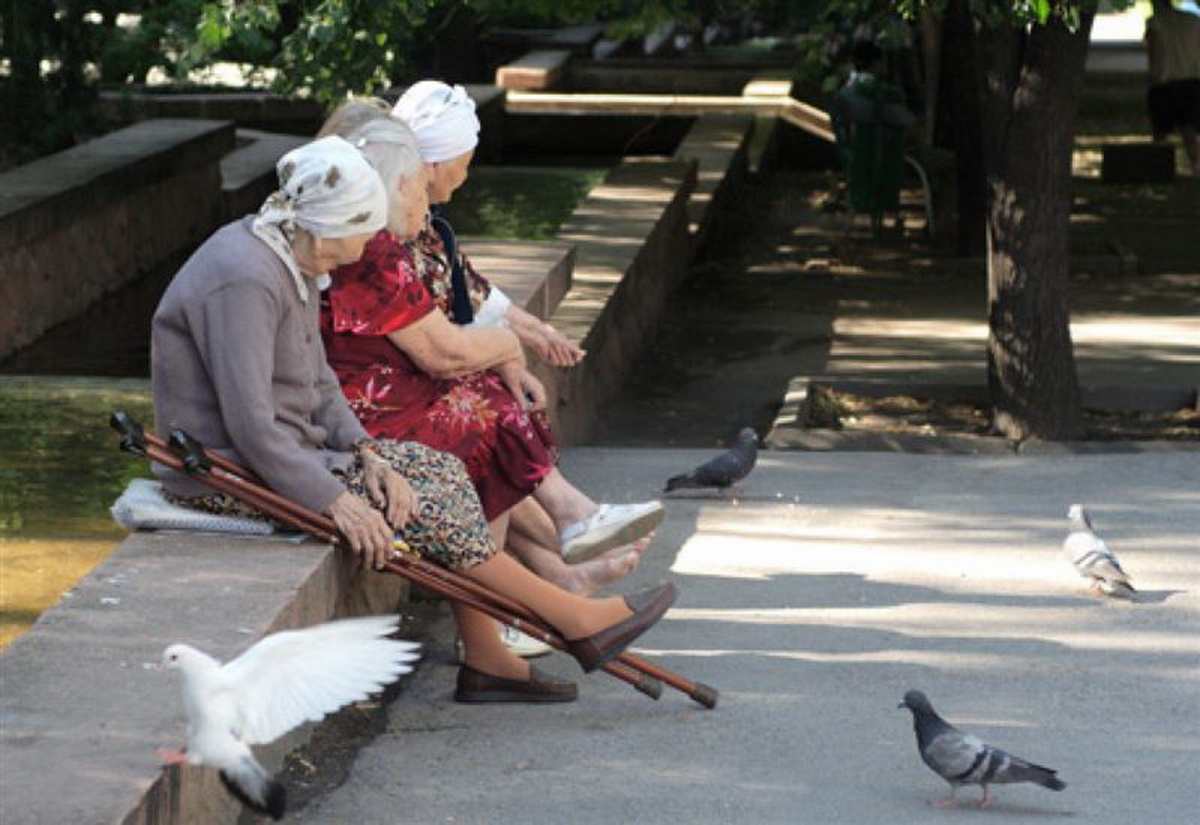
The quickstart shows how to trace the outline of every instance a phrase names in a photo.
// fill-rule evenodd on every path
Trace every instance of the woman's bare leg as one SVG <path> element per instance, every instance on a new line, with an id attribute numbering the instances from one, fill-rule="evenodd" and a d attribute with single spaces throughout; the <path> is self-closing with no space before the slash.
<path id="1" fill-rule="evenodd" d="M 630 616 L 632 612 L 622 598 L 591 599 L 570 593 L 539 577 L 506 553 L 495 553 L 486 561 L 463 571 L 466 576 L 490 588 L 497 593 L 527 606 L 568 640 L 589 636 Z"/>
<path id="2" fill-rule="evenodd" d="M 516 533 L 521 535 L 530 542 L 555 551 L 561 550 L 558 530 L 552 518 L 534 496 L 530 495 L 524 498 L 508 511 L 510 517 L 508 534 L 510 539 Z"/>
<path id="3" fill-rule="evenodd" d="M 562 559 L 560 552 L 530 541 L 525 535 L 510 528 L 507 547 L 523 564 L 539 576 L 567 591 L 582 596 L 589 596 L 604 587 L 614 584 L 634 570 L 640 562 L 642 553 L 649 544 L 649 538 L 611 550 L 591 560 L 574 565 L 568 564 Z"/>
<path id="4" fill-rule="evenodd" d="M 571 524 L 584 520 L 596 512 L 599 505 L 569 482 L 558 469 L 554 468 L 544 478 L 532 494 L 553 520 L 557 531 Z"/>
<path id="5" fill-rule="evenodd" d="M 501 595 L 527 606 L 568 640 L 586 637 L 629 617 L 632 613 L 623 598 L 593 599 L 571 593 L 539 577 L 506 553 L 497 552 L 486 560 L 463 571 L 466 576 Z M 500 640 L 498 623 L 481 612 L 455 603 L 453 608 L 465 651 L 466 665 L 493 676 L 525 680 L 529 678 L 528 664 L 508 650 Z M 494 546 L 503 546 L 509 523 L 509 514 L 505 513 L 488 524 Z"/>
<path id="6" fill-rule="evenodd" d="M 506 548 L 524 564 L 540 576 L 568 591 L 580 595 L 590 595 L 600 588 L 613 584 L 634 570 L 640 561 L 640 555 L 648 545 L 648 539 L 615 548 L 589 561 L 574 565 L 567 564 L 562 558 L 558 534 L 553 521 L 540 504 L 531 496 L 524 499 L 508 511 L 510 518 Z"/>
<path id="7" fill-rule="evenodd" d="M 451 603 L 465 653 L 465 663 L 475 670 L 498 677 L 522 680 L 529 679 L 528 664 L 510 651 L 501 641 L 498 622 L 485 614 L 456 602 Z"/>

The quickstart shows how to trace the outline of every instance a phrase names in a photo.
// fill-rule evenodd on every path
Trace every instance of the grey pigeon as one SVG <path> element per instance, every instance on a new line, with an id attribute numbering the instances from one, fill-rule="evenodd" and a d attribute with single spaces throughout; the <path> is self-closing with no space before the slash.
<path id="1" fill-rule="evenodd" d="M 925 763 L 951 785 L 950 796 L 934 803 L 939 807 L 954 807 L 957 788 L 964 785 L 981 785 L 984 792 L 979 807 L 987 807 L 993 800 L 988 790 L 989 784 L 1031 782 L 1055 791 L 1063 790 L 1067 785 L 1057 778 L 1055 770 L 1024 761 L 959 730 L 938 715 L 922 691 L 908 690 L 897 708 L 907 708 L 912 712 L 920 757 Z"/>
<path id="2" fill-rule="evenodd" d="M 327 623 L 304 629 L 284 631 L 267 636 L 224 665 L 203 652 L 184 644 L 173 644 L 163 653 L 162 668 L 179 670 L 183 676 L 182 692 L 188 719 L 188 743 L 185 753 L 160 748 L 159 755 L 167 764 L 187 763 L 217 768 L 222 782 L 232 795 L 256 811 L 280 820 L 286 809 L 285 792 L 255 758 L 249 746 L 271 742 L 305 721 L 316 721 L 344 705 L 365 698 L 411 670 L 419 644 L 387 638 L 399 625 L 397 616 L 372 616 Z"/>
<path id="3" fill-rule="evenodd" d="M 667 479 L 665 493 L 678 489 L 695 488 L 711 488 L 726 489 L 746 477 L 755 466 L 758 448 L 758 439 L 754 429 L 747 427 L 741 430 L 734 444 L 730 449 L 700 465 L 689 473 L 677 475 Z"/>
<path id="4" fill-rule="evenodd" d="M 1089 515 L 1081 504 L 1072 504 L 1067 513 L 1070 524 L 1070 532 L 1063 544 L 1063 552 L 1081 576 L 1092 581 L 1093 588 L 1110 596 L 1133 599 L 1136 591 L 1112 550 L 1094 531 Z"/>

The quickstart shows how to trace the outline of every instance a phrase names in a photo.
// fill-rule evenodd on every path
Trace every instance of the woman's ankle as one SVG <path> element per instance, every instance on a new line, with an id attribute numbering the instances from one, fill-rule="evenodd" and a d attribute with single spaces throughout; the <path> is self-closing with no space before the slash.
<path id="1" fill-rule="evenodd" d="M 492 651 L 481 652 L 472 650 L 468 648 L 465 653 L 464 660 L 465 665 L 479 672 L 495 677 L 520 680 L 529 680 L 529 666 L 526 661 L 504 649 L 500 652 Z"/>

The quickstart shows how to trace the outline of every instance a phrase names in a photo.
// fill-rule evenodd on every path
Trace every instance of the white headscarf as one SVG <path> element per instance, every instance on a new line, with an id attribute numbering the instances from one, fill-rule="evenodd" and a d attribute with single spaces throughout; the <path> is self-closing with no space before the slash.
<path id="1" fill-rule="evenodd" d="M 375 233 L 386 225 L 388 202 L 384 185 L 376 172 L 357 149 L 340 137 L 328 136 L 296 148 L 283 156 L 276 165 L 280 188 L 266 199 L 252 225 L 252 231 L 278 254 L 291 272 L 302 301 L 307 302 L 308 284 L 299 269 L 291 245 L 297 226 L 320 238 L 339 238 L 361 234 Z"/>
<path id="2" fill-rule="evenodd" d="M 412 85 L 400 98 L 392 110 L 392 115 L 406 123 L 416 134 L 421 154 L 425 161 L 433 163 L 451 160 L 475 148 L 478 143 L 480 123 L 475 113 L 475 104 L 462 85 L 450 86 L 439 81 L 425 80 Z"/>

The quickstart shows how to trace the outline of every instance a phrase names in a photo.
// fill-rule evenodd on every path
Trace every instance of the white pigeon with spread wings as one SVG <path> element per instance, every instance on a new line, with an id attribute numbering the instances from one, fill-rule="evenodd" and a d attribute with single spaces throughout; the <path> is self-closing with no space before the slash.
<path id="1" fill-rule="evenodd" d="M 338 621 L 267 636 L 224 665 L 208 655 L 185 644 L 173 644 L 163 653 L 162 668 L 179 670 L 182 675 L 182 693 L 188 721 L 188 742 L 184 754 L 162 749 L 159 754 L 167 763 L 187 762 L 216 768 L 229 791 L 250 808 L 279 820 L 287 807 L 283 787 L 272 779 L 254 757 L 249 746 L 271 742 L 306 721 L 315 721 L 351 702 L 364 699 L 411 670 L 420 645 L 388 638 L 399 627 L 396 616 L 376 616 Z"/>
<path id="2" fill-rule="evenodd" d="M 1067 513 L 1070 524 L 1070 532 L 1063 544 L 1063 552 L 1079 574 L 1092 582 L 1093 588 L 1107 595 L 1132 599 L 1136 592 L 1129 577 L 1122 568 L 1116 556 L 1104 540 L 1095 533 L 1088 513 L 1081 504 L 1072 504 Z"/>

